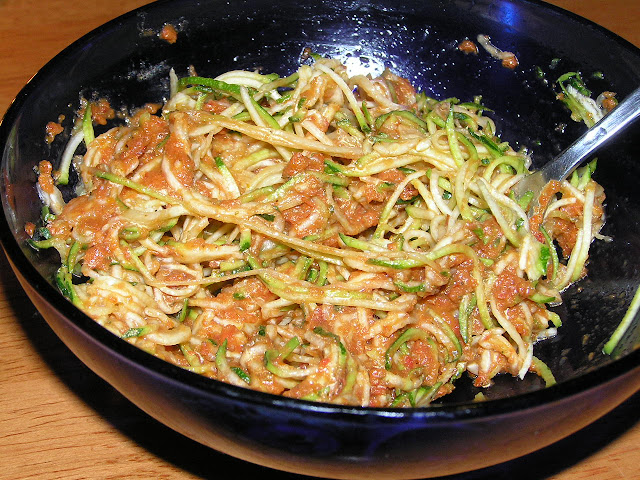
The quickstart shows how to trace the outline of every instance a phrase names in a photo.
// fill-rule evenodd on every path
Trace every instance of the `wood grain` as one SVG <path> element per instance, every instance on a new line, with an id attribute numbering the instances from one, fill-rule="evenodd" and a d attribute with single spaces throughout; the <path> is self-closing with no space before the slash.
<path id="1" fill-rule="evenodd" d="M 139 410 L 77 360 L 56 337 L 35 310 L 13 276 L 4 255 L 0 254 L 0 447 L 0 479 L 183 479 L 216 478 L 227 469 L 237 478 L 257 477 L 298 480 L 304 477 L 276 472 L 233 459 L 203 447 L 161 425 Z M 0 0 L 0 112 L 4 112 L 21 87 L 40 67 L 72 41 L 111 18 L 149 2 L 142 0 L 115 0 L 95 2 L 72 2 L 60 0 Z M 480 471 L 448 478 L 452 480 L 505 480 L 514 478 L 531 479 L 574 480 L 610 478 L 631 480 L 640 478 L 640 393 L 636 395 L 604 418 L 563 441 L 523 458 Z M 597 22 L 638 46 L 640 42 L 640 3 L 629 0 L 554 0 L 555 4 Z"/>

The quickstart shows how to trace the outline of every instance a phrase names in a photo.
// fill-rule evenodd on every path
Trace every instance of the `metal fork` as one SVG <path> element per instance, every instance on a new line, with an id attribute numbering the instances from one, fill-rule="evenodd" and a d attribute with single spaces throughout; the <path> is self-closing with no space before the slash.
<path id="1" fill-rule="evenodd" d="M 599 147 L 612 138 L 636 120 L 640 114 L 640 87 L 638 87 L 597 123 L 588 130 L 570 146 L 555 158 L 547 163 L 539 170 L 526 176 L 511 188 L 518 198 L 531 190 L 533 196 L 528 208 L 529 217 L 537 205 L 539 196 L 544 186 L 551 180 L 561 181 L 567 178 L 572 172 L 577 167 L 592 153 Z"/>

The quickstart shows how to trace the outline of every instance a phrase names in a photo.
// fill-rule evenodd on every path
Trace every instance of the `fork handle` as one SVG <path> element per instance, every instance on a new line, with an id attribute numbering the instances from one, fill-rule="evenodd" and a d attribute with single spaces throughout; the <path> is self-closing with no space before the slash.
<path id="1" fill-rule="evenodd" d="M 563 180 L 584 160 L 594 151 L 608 140 L 631 124 L 640 114 L 640 87 L 638 87 L 597 123 L 565 150 L 553 161 L 546 164 L 542 169 L 545 178 Z"/>

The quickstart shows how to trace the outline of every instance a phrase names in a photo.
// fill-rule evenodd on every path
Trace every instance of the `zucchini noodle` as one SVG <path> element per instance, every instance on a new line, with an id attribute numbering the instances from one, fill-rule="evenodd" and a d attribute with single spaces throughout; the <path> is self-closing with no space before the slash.
<path id="1" fill-rule="evenodd" d="M 578 171 L 571 180 L 547 185 L 534 212 L 528 212 L 528 197 L 516 198 L 510 188 L 529 171 L 530 158 L 500 139 L 479 97 L 464 104 L 455 99 L 438 100 L 417 92 L 409 82 L 387 70 L 378 78 L 350 76 L 336 59 L 318 58 L 288 77 L 236 70 L 215 78 L 170 76 L 171 97 L 155 111 L 146 108 L 94 138 L 89 114 L 79 119 L 57 173 L 47 161 L 40 165 L 38 187 L 47 212 L 30 243 L 35 249 L 55 248 L 63 261 L 55 280 L 65 296 L 105 328 L 151 354 L 196 373 L 239 386 L 300 399 L 375 407 L 422 407 L 453 391 L 455 380 L 466 370 L 477 388 L 488 387 L 500 372 L 523 378 L 527 372 L 544 373 L 541 384 L 553 385 L 553 374 L 533 354 L 534 342 L 555 335 L 559 321 L 548 306 L 559 303 L 561 290 L 585 275 L 589 246 L 604 222 L 602 189 L 591 177 L 593 169 Z M 79 195 L 64 204 L 58 185 L 77 177 Z"/>

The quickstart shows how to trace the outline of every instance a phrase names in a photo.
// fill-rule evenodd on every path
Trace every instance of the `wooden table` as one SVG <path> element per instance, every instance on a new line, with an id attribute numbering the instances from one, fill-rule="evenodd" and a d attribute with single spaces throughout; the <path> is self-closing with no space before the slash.
<path id="1" fill-rule="evenodd" d="M 230 458 L 199 445 L 161 425 L 139 410 L 77 360 L 55 336 L 35 310 L 11 273 L 4 255 L 0 256 L 0 479 L 110 479 L 133 478 L 180 479 L 217 478 L 228 469 L 236 479 L 256 476 L 295 480 L 303 477 L 272 471 Z M 0 113 L 4 112 L 23 84 L 48 60 L 73 40 L 113 17 L 144 4 L 148 0 L 115 0 L 92 2 L 61 0 L 0 0 Z M 567 439 L 532 455 L 482 471 L 448 478 L 452 480 L 505 480 L 515 478 L 564 480 L 593 479 L 640 479 L 640 393 L 636 395 L 604 418 Z M 640 47 L 640 2 L 632 0 L 555 0 L 555 4 L 596 21 Z"/>

